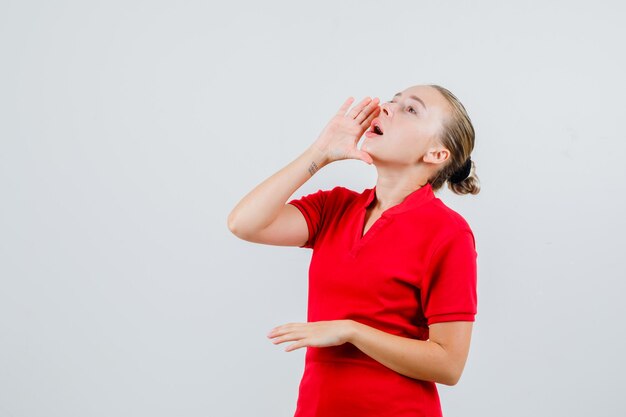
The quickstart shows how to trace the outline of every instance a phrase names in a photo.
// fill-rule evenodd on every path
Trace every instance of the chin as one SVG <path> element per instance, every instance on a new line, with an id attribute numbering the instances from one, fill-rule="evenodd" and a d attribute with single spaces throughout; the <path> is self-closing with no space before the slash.
<path id="1" fill-rule="evenodd" d="M 406 161 L 408 155 L 400 150 L 398 154 L 393 154 L 392 150 L 385 148 L 384 150 L 378 149 L 373 149 L 370 151 L 365 143 L 360 149 L 364 151 L 372 158 L 372 165 L 381 166 L 390 165 L 388 166 L 405 165 L 410 162 Z"/>
<path id="2" fill-rule="evenodd" d="M 370 138 L 366 138 L 363 142 L 361 149 L 369 153 L 369 151 L 380 154 L 382 152 L 389 152 L 390 148 L 389 147 L 389 143 L 383 144 L 385 143 L 375 143 L 382 139 Z"/>

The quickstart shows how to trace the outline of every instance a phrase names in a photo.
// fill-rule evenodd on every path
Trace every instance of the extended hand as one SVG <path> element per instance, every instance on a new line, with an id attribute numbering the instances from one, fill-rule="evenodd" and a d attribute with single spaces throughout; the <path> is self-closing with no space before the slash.
<path id="1" fill-rule="evenodd" d="M 290 323 L 278 326 L 273 329 L 268 333 L 267 338 L 273 339 L 271 343 L 278 344 L 289 341 L 297 341 L 284 349 L 288 352 L 299 348 L 308 346 L 317 347 L 324 347 L 341 345 L 349 341 L 352 330 L 351 320 L 333 320 L 329 321 L 323 321 L 300 323 Z"/>

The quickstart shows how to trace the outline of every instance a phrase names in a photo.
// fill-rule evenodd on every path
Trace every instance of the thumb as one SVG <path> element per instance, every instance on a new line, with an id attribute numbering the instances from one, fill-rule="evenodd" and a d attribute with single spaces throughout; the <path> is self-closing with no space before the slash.
<path id="1" fill-rule="evenodd" d="M 371 165 L 373 163 L 373 159 L 372 158 L 367 152 L 360 150 L 359 149 L 357 157 L 367 163 Z"/>

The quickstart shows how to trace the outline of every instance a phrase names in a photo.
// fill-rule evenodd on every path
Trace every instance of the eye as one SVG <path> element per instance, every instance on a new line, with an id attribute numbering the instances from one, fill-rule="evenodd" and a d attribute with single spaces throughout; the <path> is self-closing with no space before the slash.
<path id="1" fill-rule="evenodd" d="M 409 112 L 411 112 L 417 115 L 418 113 L 412 106 L 408 106 L 407 109 L 409 109 Z M 392 101 L 388 101 L 388 103 L 395 103 L 395 101 L 391 100 Z"/>

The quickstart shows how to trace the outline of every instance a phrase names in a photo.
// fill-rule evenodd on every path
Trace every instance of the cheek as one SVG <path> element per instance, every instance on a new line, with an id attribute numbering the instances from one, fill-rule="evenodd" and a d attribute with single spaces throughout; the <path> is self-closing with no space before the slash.
<path id="1" fill-rule="evenodd" d="M 413 137 L 414 141 L 418 142 L 421 146 L 425 146 L 429 144 L 433 137 L 435 137 L 440 131 L 440 127 L 439 123 L 429 122 L 421 123 L 418 127 L 414 129 L 413 133 Z"/>
<path id="2" fill-rule="evenodd" d="M 431 132 L 434 129 L 428 125 L 421 125 L 417 127 L 412 126 L 410 132 L 408 129 L 400 136 L 395 140 L 393 145 L 412 158 L 416 155 L 421 155 L 431 144 L 432 138 L 433 136 Z"/>
<path id="3" fill-rule="evenodd" d="M 435 137 L 439 135 L 443 129 L 443 127 L 440 119 L 436 118 L 432 118 L 427 124 L 424 124 L 423 130 L 425 134 L 425 136 L 432 137 L 430 138 Z"/>
<path id="4" fill-rule="evenodd" d="M 416 126 L 415 124 L 412 125 L 408 125 L 403 128 L 398 130 L 395 135 L 395 141 L 402 144 L 403 146 L 411 148 L 418 144 L 423 142 L 430 135 L 423 129 L 430 127 L 420 125 Z"/>

